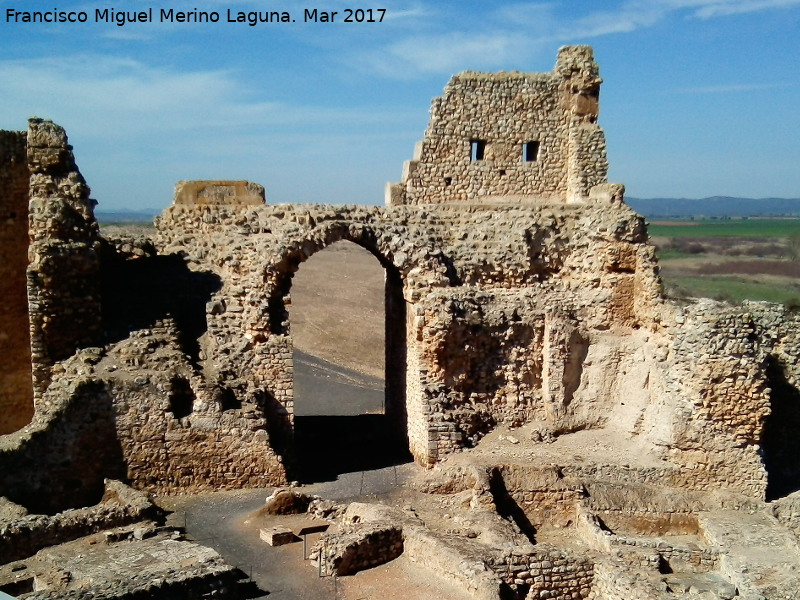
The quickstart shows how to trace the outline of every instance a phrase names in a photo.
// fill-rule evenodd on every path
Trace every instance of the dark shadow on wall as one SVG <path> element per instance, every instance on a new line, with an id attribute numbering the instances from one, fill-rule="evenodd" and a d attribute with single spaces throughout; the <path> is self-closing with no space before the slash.
<path id="1" fill-rule="evenodd" d="M 102 499 L 104 492 L 104 478 L 126 481 L 126 469 L 121 446 L 117 436 L 112 398 L 103 382 L 91 382 L 80 385 L 73 394 L 64 410 L 54 418 L 44 430 L 34 433 L 15 450 L 0 453 L 0 494 L 28 509 L 33 514 L 54 514 L 68 509 L 92 506 Z"/>
<path id="2" fill-rule="evenodd" d="M 191 271 L 180 255 L 148 256 L 126 259 L 111 248 L 104 254 L 102 272 L 103 322 L 108 342 L 114 342 L 126 338 L 134 331 L 153 327 L 156 322 L 167 317 L 173 317 L 179 332 L 179 341 L 184 351 L 196 365 L 199 358 L 199 339 L 207 329 L 206 306 L 214 292 L 221 288 L 221 279 L 213 273 Z"/>
<path id="3" fill-rule="evenodd" d="M 261 390 L 255 394 L 255 402 L 260 408 L 267 422 L 267 430 L 271 446 L 275 453 L 283 459 L 284 464 L 288 470 L 292 472 L 295 459 L 292 453 L 293 445 L 293 429 L 289 414 L 285 407 L 267 390 Z"/>
<path id="4" fill-rule="evenodd" d="M 396 425 L 388 415 L 358 415 L 354 416 L 317 416 L 295 417 L 295 432 L 294 439 L 298 465 L 295 472 L 289 474 L 291 478 L 306 483 L 335 480 L 340 474 L 378 469 L 411 462 L 412 458 L 405 438 L 397 432 Z"/>
<path id="5" fill-rule="evenodd" d="M 532 544 L 536 543 L 535 537 L 536 533 L 536 528 L 530 521 L 522 509 L 508 491 L 504 480 L 502 470 L 496 468 L 491 470 L 490 479 L 490 489 L 498 514 L 502 517 L 515 523 L 523 534 L 527 537 Z"/>
<path id="6" fill-rule="evenodd" d="M 800 391 L 787 381 L 784 367 L 776 357 L 770 355 L 766 364 L 766 376 L 771 391 L 770 395 L 771 413 L 765 424 L 762 440 L 763 459 L 768 478 L 766 494 L 766 501 L 774 500 L 800 490 L 800 435 Z"/>

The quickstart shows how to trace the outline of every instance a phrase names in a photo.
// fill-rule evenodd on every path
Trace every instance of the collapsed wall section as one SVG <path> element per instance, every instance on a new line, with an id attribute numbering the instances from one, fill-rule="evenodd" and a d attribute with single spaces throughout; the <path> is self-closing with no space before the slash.
<path id="1" fill-rule="evenodd" d="M 4 259 L 0 263 L 0 297 L 4 300 L 0 304 L 0 434 L 10 433 L 26 425 L 33 415 L 33 401 L 31 371 L 30 328 L 28 317 L 28 306 L 26 273 L 28 265 L 28 209 L 29 175 L 26 156 L 26 136 L 25 132 L 1 131 L 0 138 L 0 254 Z"/>

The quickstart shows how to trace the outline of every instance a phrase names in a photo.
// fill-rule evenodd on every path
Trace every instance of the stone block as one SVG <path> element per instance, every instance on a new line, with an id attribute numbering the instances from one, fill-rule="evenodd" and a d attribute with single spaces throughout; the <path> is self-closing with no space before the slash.
<path id="1" fill-rule="evenodd" d="M 206 181 L 180 181 L 175 185 L 174 205 L 263 205 L 265 201 L 265 191 L 262 185 L 245 181 L 210 180 Z"/>
<path id="2" fill-rule="evenodd" d="M 264 528 L 260 529 L 260 538 L 271 546 L 281 546 L 286 544 L 293 543 L 297 539 L 291 529 L 284 527 L 274 527 L 272 528 Z"/>

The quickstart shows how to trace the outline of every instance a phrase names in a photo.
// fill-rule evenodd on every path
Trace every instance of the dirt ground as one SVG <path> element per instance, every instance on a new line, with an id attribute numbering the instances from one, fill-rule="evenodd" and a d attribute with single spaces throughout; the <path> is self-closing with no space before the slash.
<path id="1" fill-rule="evenodd" d="M 375 257 L 366 250 L 350 242 L 338 242 L 319 252 L 302 264 L 293 279 L 291 290 L 290 321 L 295 348 L 309 355 L 364 374 L 381 381 L 384 377 L 384 270 Z"/>
<path id="2" fill-rule="evenodd" d="M 272 547 L 260 539 L 259 529 L 277 526 L 289 527 L 297 534 L 305 527 L 322 523 L 307 515 L 265 516 L 257 514 L 272 489 L 254 489 L 158 498 L 157 502 L 161 507 L 171 511 L 166 524 L 185 528 L 191 539 L 215 549 L 230 563 L 241 569 L 258 587 L 251 598 L 275 600 L 325 599 L 338 600 L 405 600 L 409 599 L 444 600 L 470 600 L 471 596 L 452 582 L 444 579 L 423 565 L 402 556 L 389 563 L 345 577 L 319 577 L 317 569 L 305 556 L 321 533 L 307 534 L 305 550 L 302 538 L 284 546 Z M 420 508 L 419 501 L 411 499 L 417 495 L 407 487 L 408 481 L 422 469 L 410 463 L 399 467 L 342 475 L 337 480 L 303 487 L 303 492 L 341 501 L 376 501 L 399 506 L 414 502 Z M 439 506 L 429 506 L 427 511 L 435 511 Z"/>

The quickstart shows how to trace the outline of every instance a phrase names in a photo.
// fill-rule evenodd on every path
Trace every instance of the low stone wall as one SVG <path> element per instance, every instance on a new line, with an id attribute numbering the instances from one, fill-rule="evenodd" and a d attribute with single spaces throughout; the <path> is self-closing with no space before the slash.
<path id="1" fill-rule="evenodd" d="M 404 527 L 404 554 L 412 561 L 423 564 L 447 580 L 463 588 L 477 600 L 497 600 L 500 596 L 501 580 L 491 567 L 486 563 L 481 552 L 477 550 L 478 544 L 466 538 L 459 536 L 437 534 L 423 527 Z"/>
<path id="2" fill-rule="evenodd" d="M 354 574 L 360 571 L 389 562 L 403 553 L 403 536 L 401 527 L 388 523 L 373 522 L 364 525 L 348 526 L 334 533 L 324 533 L 311 555 L 316 554 L 316 562 L 322 562 L 321 573 L 338 576 Z"/>
<path id="3" fill-rule="evenodd" d="M 491 562 L 490 566 L 505 583 L 518 589 L 529 586 L 526 598 L 530 600 L 548 599 L 555 600 L 570 600 L 590 597 L 594 572 L 592 561 L 582 558 L 578 558 L 562 550 L 544 545 L 537 545 L 533 552 L 517 554 L 513 552 L 507 552 Z"/>
<path id="4" fill-rule="evenodd" d="M 591 596 L 592 600 L 631 600 L 635 599 L 660 600 L 674 600 L 675 594 L 667 591 L 665 585 L 657 578 L 649 577 L 645 574 L 632 568 L 620 559 L 616 563 L 609 560 L 601 561 L 595 564 L 594 573 L 594 582 Z"/>
<path id="5" fill-rule="evenodd" d="M 136 491 L 116 481 L 107 481 L 104 498 L 100 504 L 85 508 L 65 511 L 52 516 L 44 515 L 27 515 L 16 518 L 6 523 L 0 523 L 0 556 L 5 563 L 26 558 L 43 548 L 74 540 L 87 535 L 111 528 L 133 523 L 149 517 L 155 517 L 156 510 L 145 494 Z"/>
<path id="6" fill-rule="evenodd" d="M 525 516 L 537 530 L 544 525 L 551 527 L 565 527 L 575 521 L 577 504 L 586 495 L 581 480 L 573 478 L 564 478 L 559 468 L 555 466 L 549 467 L 522 465 L 503 465 L 493 470 L 490 481 L 498 508 L 501 508 L 504 492 L 521 509 Z"/>

